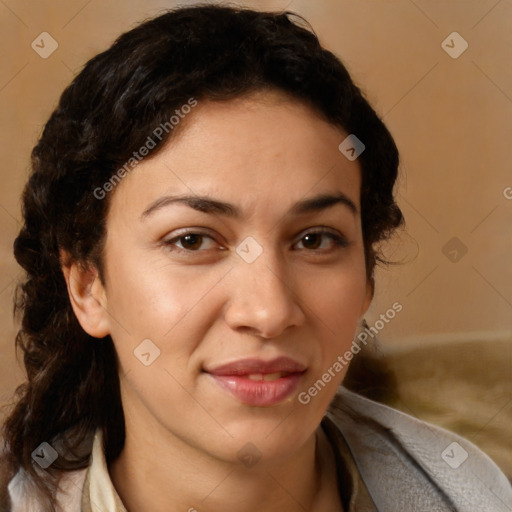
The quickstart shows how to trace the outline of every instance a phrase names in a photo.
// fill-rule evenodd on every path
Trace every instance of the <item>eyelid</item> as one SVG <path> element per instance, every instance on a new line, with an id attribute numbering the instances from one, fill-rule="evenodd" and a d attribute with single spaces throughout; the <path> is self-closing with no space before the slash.
<path id="1" fill-rule="evenodd" d="M 204 228 L 183 228 L 182 230 L 178 230 L 172 234 L 172 237 L 165 237 L 161 242 L 166 246 L 171 246 L 173 250 L 180 252 L 187 253 L 187 254 L 204 252 L 206 250 L 197 250 L 195 251 L 181 248 L 175 244 L 180 239 L 188 235 L 198 235 L 204 238 L 209 238 L 217 244 L 221 246 L 220 250 L 225 250 L 213 234 Z"/>
<path id="2" fill-rule="evenodd" d="M 313 234 L 318 234 L 329 235 L 333 238 L 335 242 L 341 246 L 345 247 L 349 245 L 349 242 L 347 238 L 344 234 L 337 230 L 326 226 L 318 226 L 316 227 L 307 229 L 300 233 L 296 243 L 302 240 L 306 235 Z"/>
<path id="3" fill-rule="evenodd" d="M 203 236 L 207 236 L 211 238 L 215 238 L 212 232 L 206 228 L 194 227 L 186 228 L 179 229 L 173 232 L 172 233 L 172 239 L 167 236 L 163 239 L 167 242 L 192 234 L 200 235 Z"/>
<path id="4" fill-rule="evenodd" d="M 227 250 L 217 240 L 217 239 L 207 228 L 184 228 L 173 233 L 172 238 L 167 238 L 163 239 L 164 246 L 172 246 L 173 250 L 180 252 L 189 254 L 194 253 L 200 253 L 206 251 L 206 249 L 193 250 L 181 248 L 175 244 L 178 240 L 188 235 L 197 235 L 204 238 L 208 238 L 221 246 L 219 250 Z M 346 247 L 350 244 L 345 236 L 337 230 L 326 226 L 314 226 L 316 227 L 308 228 L 300 233 L 293 244 L 294 246 L 301 241 L 306 235 L 314 234 L 330 236 L 332 241 L 339 247 Z M 323 252 L 320 250 L 308 250 L 311 252 Z"/>

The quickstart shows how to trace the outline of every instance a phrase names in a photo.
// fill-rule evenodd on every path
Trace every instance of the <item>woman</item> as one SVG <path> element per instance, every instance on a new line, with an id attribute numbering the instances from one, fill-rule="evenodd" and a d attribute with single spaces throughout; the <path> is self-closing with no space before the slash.
<path id="1" fill-rule="evenodd" d="M 375 246 L 403 222 L 393 196 L 399 156 L 391 136 L 351 80 L 343 65 L 289 14 L 262 13 L 225 7 L 201 6 L 170 11 L 122 35 L 110 49 L 92 59 L 63 94 L 33 153 L 33 171 L 23 195 L 24 225 L 15 243 L 15 256 L 27 273 L 17 304 L 23 315 L 17 341 L 24 353 L 28 378 L 4 427 L 5 458 L 4 510 L 163 511 L 438 511 L 511 510 L 512 494 L 503 473 L 472 444 L 450 433 L 363 398 L 340 386 L 356 347 L 356 331 L 373 297 L 373 271 L 380 258 Z"/>

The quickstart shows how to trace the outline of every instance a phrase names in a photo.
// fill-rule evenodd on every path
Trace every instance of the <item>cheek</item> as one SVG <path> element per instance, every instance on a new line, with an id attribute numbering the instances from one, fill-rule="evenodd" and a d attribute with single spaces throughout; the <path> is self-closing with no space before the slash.
<path id="1" fill-rule="evenodd" d="M 306 287 L 307 301 L 316 315 L 325 321 L 333 335 L 350 332 L 359 321 L 364 312 L 367 287 L 364 265 L 351 265 L 326 274 Z"/>
<path id="2" fill-rule="evenodd" d="M 134 335 L 143 336 L 147 335 L 146 329 L 156 330 L 159 322 L 155 325 L 155 320 L 159 318 L 161 322 L 172 323 L 174 316 L 171 312 L 175 311 L 179 315 L 179 309 L 187 298 L 188 289 L 177 279 L 171 279 L 169 271 L 166 267 L 166 261 L 162 258 L 144 258 L 126 254 L 122 255 L 112 251 L 108 272 L 109 278 L 107 294 L 109 313 L 126 323 L 127 330 L 134 331 Z"/>
<path id="3" fill-rule="evenodd" d="M 320 378 L 327 370 L 331 369 L 331 377 L 327 376 L 329 383 L 326 387 L 330 388 L 334 394 L 335 389 L 341 382 L 350 362 L 344 355 L 350 351 L 362 317 L 365 311 L 366 295 L 367 290 L 364 265 L 352 266 L 342 269 L 339 272 L 318 280 L 315 286 L 308 286 L 308 303 L 310 307 L 309 315 L 316 328 L 314 329 L 317 345 L 315 349 L 313 376 L 316 379 Z M 341 368 L 339 362 L 341 356 L 343 360 Z M 336 367 L 332 368 L 337 361 Z"/>
<path id="4" fill-rule="evenodd" d="M 344 378 L 353 356 L 352 350 L 353 343 L 362 314 L 362 306 L 364 302 L 366 290 L 365 280 L 353 276 L 325 281 L 323 289 L 319 287 L 310 296 L 312 306 L 310 317 L 316 326 L 315 347 L 313 351 L 310 376 L 297 397 L 300 407 L 308 411 L 314 411 L 319 419 L 328 407 Z"/>
<path id="5" fill-rule="evenodd" d="M 193 351 L 205 329 L 213 321 L 215 305 L 207 299 L 220 279 L 217 272 L 205 272 L 190 267 L 181 269 L 170 266 L 167 258 L 160 258 L 142 263 L 125 258 L 110 268 L 107 295 L 108 313 L 111 320 L 111 333 L 120 358 L 125 366 L 133 364 L 133 352 L 143 340 L 150 339 L 161 351 L 160 363 L 166 359 L 172 360 L 174 364 Z"/>
<path id="6" fill-rule="evenodd" d="M 325 293 L 322 305 L 327 314 L 326 316 L 332 331 L 337 335 L 344 335 L 348 334 L 353 335 L 363 313 L 363 307 L 366 289 L 364 284 L 358 283 L 346 283 L 337 287 L 333 286 L 330 292 Z"/>

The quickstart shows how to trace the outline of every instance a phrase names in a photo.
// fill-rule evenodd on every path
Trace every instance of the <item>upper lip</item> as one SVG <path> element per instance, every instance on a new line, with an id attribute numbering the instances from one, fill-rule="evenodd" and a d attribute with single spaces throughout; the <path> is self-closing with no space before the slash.
<path id="1" fill-rule="evenodd" d="M 302 364 L 288 357 L 283 356 L 267 361 L 255 358 L 250 358 L 238 360 L 230 363 L 224 364 L 205 370 L 208 373 L 218 376 L 235 376 L 257 374 L 268 374 L 281 372 L 286 373 L 300 373 L 305 371 L 306 367 Z"/>

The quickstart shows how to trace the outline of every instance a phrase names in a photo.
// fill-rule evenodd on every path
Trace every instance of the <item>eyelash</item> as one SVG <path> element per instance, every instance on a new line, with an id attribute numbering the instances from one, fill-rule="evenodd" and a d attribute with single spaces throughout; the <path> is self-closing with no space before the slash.
<path id="1" fill-rule="evenodd" d="M 166 247 L 172 251 L 189 254 L 204 252 L 205 249 L 192 250 L 176 246 L 175 243 L 190 235 L 195 235 L 204 238 L 208 238 L 214 241 L 216 240 L 208 233 L 200 231 L 190 230 L 191 231 L 184 232 L 168 240 L 164 240 L 163 242 Z M 347 247 L 349 243 L 344 236 L 341 235 L 326 229 L 318 228 L 305 232 L 298 241 L 303 241 L 304 238 L 309 235 L 325 235 L 331 239 L 335 246 L 333 250 Z M 308 249 L 300 249 L 310 252 L 323 252 L 326 250 L 318 249 Z"/>

